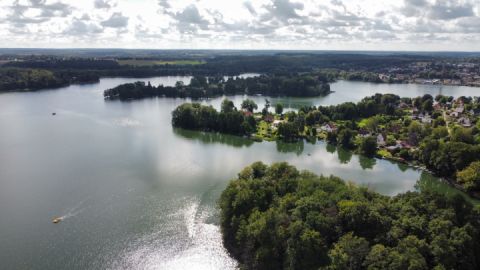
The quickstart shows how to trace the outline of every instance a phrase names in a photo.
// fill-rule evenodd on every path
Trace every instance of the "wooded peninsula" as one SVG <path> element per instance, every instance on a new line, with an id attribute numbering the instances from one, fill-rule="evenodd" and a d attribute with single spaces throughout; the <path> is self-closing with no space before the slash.
<path id="1" fill-rule="evenodd" d="M 297 112 L 291 111 L 284 113 L 282 104 L 276 104 L 273 113 L 270 109 L 271 105 L 268 99 L 262 111 L 254 113 L 258 106 L 250 99 L 243 100 L 240 110 L 236 108 L 231 100 L 225 99 L 222 103 L 220 113 L 212 107 L 194 103 L 186 103 L 176 108 L 172 113 L 172 126 L 194 130 L 219 132 L 249 137 L 255 140 L 276 140 L 293 141 L 303 139 L 313 142 L 320 139 L 367 156 L 375 156 L 419 166 L 447 179 L 457 187 L 477 197 L 480 191 L 480 99 L 469 97 L 454 98 L 443 96 L 433 97 L 429 95 L 415 98 L 403 98 L 390 94 L 376 94 L 357 103 L 349 102 L 332 106 L 304 107 Z"/>
<path id="2" fill-rule="evenodd" d="M 268 166 L 259 161 L 242 170 L 223 192 L 219 201 L 221 212 L 221 226 L 225 248 L 240 262 L 242 268 L 249 269 L 467 269 L 475 270 L 480 267 L 479 209 L 475 208 L 460 195 L 450 197 L 428 192 L 409 192 L 392 197 L 383 196 L 364 187 L 358 187 L 333 176 L 319 176 L 307 171 L 299 172 L 296 168 L 285 163 L 279 163 Z"/>

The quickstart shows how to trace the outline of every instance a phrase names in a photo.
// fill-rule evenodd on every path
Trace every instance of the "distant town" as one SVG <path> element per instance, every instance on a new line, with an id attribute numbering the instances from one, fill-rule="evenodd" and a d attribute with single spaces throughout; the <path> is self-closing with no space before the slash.
<path id="1" fill-rule="evenodd" d="M 378 77 L 382 82 L 391 83 L 406 83 L 429 84 L 474 86 L 479 88 L 480 84 L 480 64 L 473 62 L 465 62 L 457 60 L 442 60 L 438 61 L 424 62 L 425 61 L 411 63 L 404 67 L 393 67 L 383 70 L 378 73 Z"/>

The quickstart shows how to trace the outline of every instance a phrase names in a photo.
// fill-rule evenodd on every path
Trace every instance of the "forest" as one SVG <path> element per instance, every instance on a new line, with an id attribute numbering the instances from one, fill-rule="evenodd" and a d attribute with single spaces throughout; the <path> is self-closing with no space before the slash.
<path id="1" fill-rule="evenodd" d="M 91 72 L 79 71 L 71 71 L 67 70 L 61 71 L 53 71 L 42 69 L 29 69 L 7 68 L 0 68 L 0 92 L 5 91 L 27 91 L 38 90 L 48 88 L 56 88 L 66 86 L 77 83 L 87 83 L 98 82 L 100 78 L 97 74 Z"/>
<path id="2" fill-rule="evenodd" d="M 391 197 L 383 196 L 364 187 L 354 185 L 334 176 L 319 176 L 307 171 L 299 171 L 294 167 L 286 163 L 278 163 L 268 166 L 260 162 L 256 162 L 240 171 L 236 179 L 231 181 L 221 195 L 219 202 L 221 213 L 221 227 L 224 246 L 240 263 L 242 268 L 249 269 L 450 269 L 480 269 L 480 236 L 479 232 L 480 212 L 459 195 L 451 197 L 429 192 L 409 192 Z"/>
<path id="3" fill-rule="evenodd" d="M 212 106 L 207 106 L 196 103 L 185 103 L 176 108 L 172 113 L 172 127 L 181 128 L 191 130 L 195 130 L 217 132 L 236 135 L 247 135 L 255 131 L 256 127 L 256 121 L 253 116 L 244 114 L 244 112 L 237 110 L 232 101 L 225 99 L 222 104 L 221 112 L 217 112 Z"/>
<path id="4" fill-rule="evenodd" d="M 194 76 L 188 85 L 178 81 L 174 87 L 160 85 L 157 87 L 153 86 L 149 83 L 139 82 L 124 84 L 118 86 L 104 91 L 104 97 L 107 99 L 118 99 L 122 100 L 139 99 L 149 97 L 179 97 L 183 98 L 188 97 L 196 99 L 226 95 L 254 95 L 277 96 L 310 97 L 330 94 L 330 85 L 322 76 L 290 74 L 288 75 L 262 75 L 254 77 L 245 78 L 237 77 L 212 77 Z"/>
<path id="5" fill-rule="evenodd" d="M 320 69 L 337 69 L 332 72 L 327 72 L 331 77 L 340 78 L 349 76 L 353 78 L 371 81 L 370 73 L 364 72 L 381 67 L 386 67 L 390 65 L 404 66 L 416 61 L 434 59 L 430 55 L 372 54 L 351 53 L 275 52 L 263 51 L 248 53 L 239 51 L 230 53 L 211 51 L 196 51 L 189 53 L 181 51 L 164 51 L 160 52 L 138 51 L 84 51 L 78 52 L 59 50 L 58 52 L 54 50 L 42 54 L 21 50 L 13 50 L 4 55 L 0 54 L 0 91 L 25 90 L 36 90 L 78 83 L 96 82 L 100 77 L 132 77 L 141 78 L 157 76 L 202 76 L 213 77 L 232 76 L 250 72 L 266 74 L 288 74 L 302 72 L 316 72 Z M 162 62 L 167 64 L 142 65 L 123 65 L 118 62 L 135 63 L 136 59 Z M 355 75 L 341 74 L 338 70 L 347 71 L 354 70 L 358 71 Z M 198 65 L 182 64 L 169 64 L 176 62 L 180 63 L 199 62 L 203 63 Z M 446 56 L 435 56 L 442 59 Z"/>

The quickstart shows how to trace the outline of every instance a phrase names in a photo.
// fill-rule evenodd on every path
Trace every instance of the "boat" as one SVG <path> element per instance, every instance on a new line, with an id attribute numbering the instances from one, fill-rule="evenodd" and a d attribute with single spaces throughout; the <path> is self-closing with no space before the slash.
<path id="1" fill-rule="evenodd" d="M 61 220 L 62 222 L 62 217 L 56 217 L 52 219 L 52 223 L 56 224 L 60 222 Z"/>
<path id="2" fill-rule="evenodd" d="M 57 114 L 54 112 L 51 114 L 54 116 Z"/>

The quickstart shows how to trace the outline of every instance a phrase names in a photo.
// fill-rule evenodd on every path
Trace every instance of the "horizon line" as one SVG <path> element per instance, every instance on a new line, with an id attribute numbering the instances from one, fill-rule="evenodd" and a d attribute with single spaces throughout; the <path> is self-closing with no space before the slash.
<path id="1" fill-rule="evenodd" d="M 271 51 L 312 52 L 396 52 L 419 53 L 480 53 L 480 50 L 474 50 L 470 51 L 466 50 L 381 50 L 383 49 L 375 50 L 357 50 L 353 49 L 351 50 L 342 49 L 338 50 L 332 49 L 250 49 L 220 48 L 180 48 L 176 49 L 170 48 L 119 48 L 113 47 L 109 48 L 81 47 L 51 47 L 47 48 L 37 47 L 33 48 L 25 47 L 0 47 L 0 50 L 122 50 L 131 51 L 135 50 L 152 51 L 252 51 L 256 51 L 260 52 L 265 51 Z"/>

